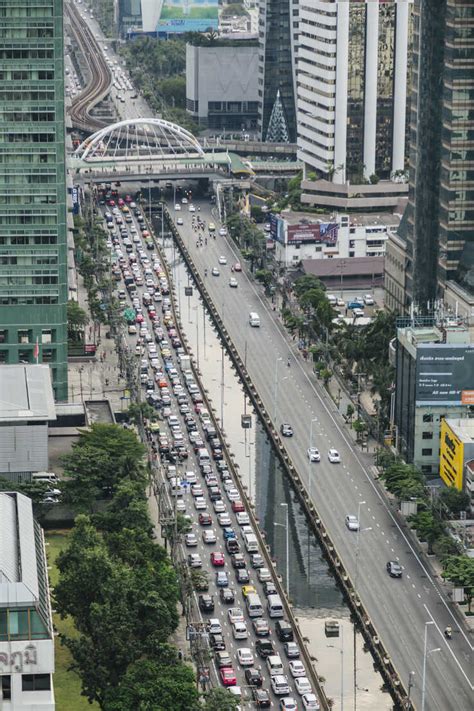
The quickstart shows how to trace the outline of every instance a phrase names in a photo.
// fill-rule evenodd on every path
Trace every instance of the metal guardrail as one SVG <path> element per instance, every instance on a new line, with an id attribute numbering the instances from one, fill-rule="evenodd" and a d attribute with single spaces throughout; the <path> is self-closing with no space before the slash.
<path id="1" fill-rule="evenodd" d="M 290 478 L 300 501 L 309 519 L 312 529 L 316 535 L 345 598 L 371 652 L 377 669 L 381 674 L 397 709 L 405 711 L 416 711 L 413 702 L 408 696 L 400 677 L 369 616 L 358 597 L 352 581 L 313 503 L 310 499 L 308 492 L 282 442 L 271 420 L 239 354 L 210 296 L 193 260 L 167 210 L 165 210 L 168 229 L 172 234 L 180 250 L 187 267 L 192 274 L 208 311 L 232 361 L 241 381 L 273 444 L 286 475 Z M 285 607 L 298 630 L 285 594 L 282 599 L 286 601 Z M 317 689 L 321 688 L 318 680 Z"/>

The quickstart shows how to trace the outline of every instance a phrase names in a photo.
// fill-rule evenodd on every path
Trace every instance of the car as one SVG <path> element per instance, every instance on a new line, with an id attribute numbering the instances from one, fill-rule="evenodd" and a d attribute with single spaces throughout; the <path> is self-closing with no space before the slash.
<path id="1" fill-rule="evenodd" d="M 180 211 L 181 209 L 181 205 L 177 203 L 175 205 L 175 211 Z"/>
<path id="2" fill-rule="evenodd" d="M 217 276 L 216 277 L 220 276 L 220 272 L 218 268 L 217 267 L 213 267 L 211 272 L 213 276 Z"/>
<path id="3" fill-rule="evenodd" d="M 288 659 L 292 659 L 299 658 L 300 654 L 300 651 L 298 645 L 294 642 L 287 642 L 283 645 L 285 652 L 285 653 Z"/>
<path id="4" fill-rule="evenodd" d="M 236 517 L 237 523 L 242 526 L 243 525 L 248 525 L 250 522 L 249 514 L 244 511 L 236 513 Z"/>
<path id="5" fill-rule="evenodd" d="M 218 523 L 223 527 L 230 526 L 231 524 L 231 519 L 228 513 L 219 513 L 217 517 L 218 519 Z"/>
<path id="6" fill-rule="evenodd" d="M 193 214 L 196 210 L 195 206 L 193 204 L 189 204 L 188 210 L 190 211 L 188 212 L 193 212 Z"/>
<path id="7" fill-rule="evenodd" d="M 222 603 L 227 604 L 233 604 L 235 601 L 235 595 L 234 591 L 230 588 L 221 588 L 219 592 L 219 596 Z"/>
<path id="8" fill-rule="evenodd" d="M 283 437 L 292 437 L 294 433 L 293 429 L 291 425 L 287 423 L 283 423 L 280 427 L 280 431 Z"/>
<path id="9" fill-rule="evenodd" d="M 263 587 L 264 593 L 267 597 L 270 595 L 278 594 L 278 592 L 276 586 L 273 581 L 269 580 L 271 581 L 264 582 Z"/>
<path id="10" fill-rule="evenodd" d="M 331 463 L 339 463 L 341 462 L 341 458 L 339 453 L 336 449 L 332 448 L 328 451 L 328 458 Z"/>
<path id="11" fill-rule="evenodd" d="M 216 533 L 212 530 L 204 530 L 202 533 L 202 539 L 205 544 L 215 544 L 217 540 Z"/>
<path id="12" fill-rule="evenodd" d="M 312 688 L 309 680 L 307 676 L 296 677 L 294 682 L 297 692 L 301 695 L 312 692 Z"/>
<path id="13" fill-rule="evenodd" d="M 186 511 L 186 504 L 183 500 L 179 499 L 176 503 L 176 511 L 180 513 L 185 513 Z"/>
<path id="14" fill-rule="evenodd" d="M 289 669 L 291 674 L 293 678 L 302 677 L 306 676 L 306 672 L 305 668 L 303 664 L 300 660 L 293 660 L 289 662 Z"/>
<path id="15" fill-rule="evenodd" d="M 212 222 L 210 222 L 208 226 L 209 233 L 215 231 L 215 224 Z"/>
<path id="16" fill-rule="evenodd" d="M 244 555 L 240 553 L 236 553 L 231 555 L 231 563 L 234 569 L 241 569 L 246 567 L 246 560 Z"/>
<path id="17" fill-rule="evenodd" d="M 229 581 L 227 573 L 223 571 L 218 571 L 220 572 L 216 572 L 215 579 L 217 588 L 218 587 L 228 587 L 229 583 Z"/>
<path id="18" fill-rule="evenodd" d="M 228 615 L 230 623 L 232 624 L 235 622 L 243 622 L 244 620 L 244 616 L 243 612 L 241 608 L 230 608 L 228 611 Z"/>
<path id="19" fill-rule="evenodd" d="M 225 558 L 223 553 L 221 552 L 215 552 L 215 551 L 210 554 L 210 560 L 212 565 L 216 567 L 220 567 L 225 565 Z"/>
<path id="20" fill-rule="evenodd" d="M 210 633 L 218 634 L 222 634 L 222 627 L 220 622 L 218 618 L 210 618 L 207 623 L 207 631 Z"/>
<path id="21" fill-rule="evenodd" d="M 270 639 L 257 639 L 255 644 L 255 648 L 257 653 L 262 659 L 266 659 L 267 657 L 275 654 L 275 651 L 273 643 Z"/>
<path id="22" fill-rule="evenodd" d="M 234 271 L 237 272 L 241 272 L 242 270 L 242 268 L 240 262 L 236 262 L 234 265 Z"/>
<path id="23" fill-rule="evenodd" d="M 218 668 L 228 667 L 232 665 L 232 660 L 228 652 L 221 650 L 216 650 L 215 658 L 216 662 Z"/>
<path id="24" fill-rule="evenodd" d="M 320 462 L 320 454 L 319 450 L 315 447 L 309 447 L 307 451 L 307 455 L 310 462 Z"/>
<path id="25" fill-rule="evenodd" d="M 238 640 L 241 639 L 248 639 L 248 631 L 245 622 L 235 622 L 232 626 L 232 631 L 234 639 Z"/>
<path id="26" fill-rule="evenodd" d="M 294 635 L 293 630 L 290 623 L 283 619 L 279 619 L 276 623 L 275 628 L 277 636 L 281 642 L 288 642 L 294 640 Z"/>
<path id="27" fill-rule="evenodd" d="M 236 538 L 236 536 L 235 532 L 232 527 L 225 527 L 223 530 L 223 536 L 224 540 L 227 540 Z"/>
<path id="28" fill-rule="evenodd" d="M 252 666 L 252 667 L 245 670 L 245 677 L 246 681 L 249 686 L 261 687 L 263 683 L 263 678 L 261 672 L 256 668 Z"/>
<path id="29" fill-rule="evenodd" d="M 216 499 L 213 503 L 214 511 L 217 513 L 224 513 L 226 512 L 226 508 L 225 504 L 223 500 L 219 498 L 220 499 Z"/>
<path id="30" fill-rule="evenodd" d="M 188 533 L 186 534 L 185 535 L 185 545 L 188 547 L 195 547 L 198 545 L 198 541 L 196 535 L 193 533 Z"/>
<path id="31" fill-rule="evenodd" d="M 269 625 L 266 619 L 262 618 L 257 618 L 252 621 L 252 625 L 254 630 L 255 635 L 259 637 L 265 637 L 270 634 L 270 630 Z"/>
<path id="32" fill-rule="evenodd" d="M 236 676 L 234 671 L 232 667 L 224 667 L 220 669 L 220 675 L 222 683 L 225 687 L 231 686 L 235 686 L 237 682 L 236 681 Z"/>
<path id="33" fill-rule="evenodd" d="M 305 711 L 319 711 L 320 707 L 319 701 L 315 694 L 311 693 L 302 695 L 302 701 L 303 707 Z"/>
<path id="34" fill-rule="evenodd" d="M 271 580 L 271 574 L 268 568 L 261 568 L 257 570 L 257 576 L 259 580 L 261 583 L 266 582 Z"/>
<path id="35" fill-rule="evenodd" d="M 198 518 L 200 526 L 208 526 L 212 525 L 212 518 L 210 514 L 206 512 L 207 513 L 200 513 Z"/>
<path id="36" fill-rule="evenodd" d="M 357 317 L 361 318 L 365 316 L 363 309 L 359 308 L 356 308 L 352 310 L 352 312 L 353 316 L 357 318 Z"/>
<path id="37" fill-rule="evenodd" d="M 255 587 L 252 585 L 244 585 L 242 588 L 242 594 L 244 598 L 248 597 L 250 594 L 254 594 L 257 592 Z"/>
<path id="38" fill-rule="evenodd" d="M 208 594 L 201 594 L 198 599 L 199 605 L 199 609 L 203 612 L 213 612 L 215 608 L 214 600 L 212 596 Z"/>
<path id="39" fill-rule="evenodd" d="M 232 511 L 236 513 L 242 511 L 246 510 L 245 509 L 243 502 L 240 500 L 233 500 L 232 503 L 231 508 L 232 506 Z"/>
<path id="40" fill-rule="evenodd" d="M 389 561 L 386 565 L 386 569 L 390 577 L 400 578 L 402 577 L 402 573 L 403 571 L 401 565 L 396 561 Z"/>
<path id="41" fill-rule="evenodd" d="M 233 487 L 229 489 L 226 491 L 228 499 L 231 501 L 239 500 L 240 496 L 240 494 L 237 488 Z"/>
<path id="42" fill-rule="evenodd" d="M 264 567 L 265 563 L 264 559 L 262 555 L 258 553 L 255 553 L 251 555 L 251 562 L 252 568 L 257 569 L 259 569 Z"/>
<path id="43" fill-rule="evenodd" d="M 267 690 L 259 688 L 252 688 L 252 698 L 257 708 L 271 708 L 271 701 L 270 696 Z"/>
<path id="44" fill-rule="evenodd" d="M 188 565 L 192 568 L 201 568 L 202 566 L 202 560 L 199 554 L 189 554 L 188 557 Z"/>
<path id="45" fill-rule="evenodd" d="M 280 702 L 279 707 L 280 711 L 297 711 L 297 705 L 295 699 L 292 697 L 284 697 L 284 698 L 280 700 Z"/>
<path id="46" fill-rule="evenodd" d="M 177 225 L 182 226 L 183 224 L 183 219 L 180 217 L 178 217 L 176 221 Z"/>
<path id="47" fill-rule="evenodd" d="M 358 516 L 348 514 L 345 518 L 345 524 L 348 529 L 352 531 L 358 531 L 360 526 L 359 525 L 359 521 L 357 517 Z"/>
<path id="48" fill-rule="evenodd" d="M 246 584 L 249 582 L 250 578 L 248 570 L 246 568 L 236 569 L 236 579 L 238 583 L 242 584 Z"/>
<path id="49" fill-rule="evenodd" d="M 271 677 L 271 686 L 273 691 L 275 695 L 279 696 L 283 696 L 288 694 L 290 690 L 287 677 L 283 675 L 275 675 Z"/>
<path id="50" fill-rule="evenodd" d="M 227 689 L 229 693 L 239 699 L 241 699 L 242 695 L 242 690 L 240 686 L 232 686 Z M 237 709 L 239 708 L 238 706 Z"/>
<path id="51" fill-rule="evenodd" d="M 236 277 L 231 277 L 229 280 L 229 287 L 233 288 L 237 288 L 238 287 L 238 283 L 237 279 L 234 278 Z"/>
<path id="52" fill-rule="evenodd" d="M 242 647 L 237 650 L 237 657 L 238 661 L 241 666 L 253 666 L 254 662 L 254 658 L 252 652 L 250 648 Z"/>
<path id="53" fill-rule="evenodd" d="M 209 643 L 211 647 L 214 651 L 221 651 L 225 650 L 226 646 L 225 640 L 221 634 L 209 634 Z"/>
<path id="54" fill-rule="evenodd" d="M 204 497 L 196 497 L 194 501 L 196 511 L 197 510 L 203 510 L 207 508 L 207 503 Z"/>
<path id="55" fill-rule="evenodd" d="M 227 263 L 227 259 L 224 255 L 220 255 L 218 259 L 218 263 L 221 265 L 226 265 Z"/>
<path id="56" fill-rule="evenodd" d="M 368 294 L 366 294 L 365 296 L 364 294 L 363 300 L 365 305 L 369 305 L 371 306 L 375 304 L 374 299 L 372 295 Z"/>

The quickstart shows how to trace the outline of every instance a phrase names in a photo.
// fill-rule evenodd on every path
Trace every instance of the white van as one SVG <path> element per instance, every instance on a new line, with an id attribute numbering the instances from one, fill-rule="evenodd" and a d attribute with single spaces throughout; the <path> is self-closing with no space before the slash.
<path id="1" fill-rule="evenodd" d="M 169 482 L 171 495 L 174 496 L 178 497 L 183 496 L 184 490 L 183 486 L 182 485 L 181 479 L 176 477 L 172 477 Z"/>
<path id="2" fill-rule="evenodd" d="M 280 596 L 276 594 L 272 595 L 269 595 L 267 599 L 267 608 L 270 618 L 284 618 L 284 611 L 282 602 Z"/>
<path id="3" fill-rule="evenodd" d="M 204 464 L 206 464 L 210 462 L 210 456 L 208 450 L 205 448 L 200 448 L 198 451 L 198 459 L 199 465 Z"/>
<path id="4" fill-rule="evenodd" d="M 58 485 L 59 481 L 55 473 L 42 471 L 43 472 L 36 472 L 32 473 L 32 482 L 37 482 Z"/>
<path id="5" fill-rule="evenodd" d="M 250 312 L 249 315 L 249 324 L 253 327 L 260 327 L 260 318 L 257 312 Z"/>
<path id="6" fill-rule="evenodd" d="M 261 617 L 264 613 L 262 604 L 259 595 L 255 593 L 250 593 L 246 598 L 246 605 L 249 617 Z"/>
<path id="7" fill-rule="evenodd" d="M 283 664 L 281 658 L 278 654 L 274 654 L 276 655 L 271 655 L 267 657 L 267 666 L 270 676 L 283 675 L 284 671 Z"/>
<path id="8" fill-rule="evenodd" d="M 255 534 L 246 534 L 244 537 L 244 542 L 246 549 L 248 553 L 253 553 L 258 552 L 258 542 L 257 538 Z"/>

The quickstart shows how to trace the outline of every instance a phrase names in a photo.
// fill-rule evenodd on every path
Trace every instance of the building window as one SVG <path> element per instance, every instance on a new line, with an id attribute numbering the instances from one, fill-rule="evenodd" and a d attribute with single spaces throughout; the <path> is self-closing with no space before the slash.
<path id="1" fill-rule="evenodd" d="M 19 330 L 18 333 L 18 343 L 21 344 L 27 344 L 31 342 L 32 334 L 32 332 L 28 330 Z"/>
<path id="2" fill-rule="evenodd" d="M 422 433 L 422 439 L 426 440 L 430 440 L 433 439 L 433 434 L 434 433 L 425 431 L 425 432 Z"/>
<path id="3" fill-rule="evenodd" d="M 4 343 L 8 341 L 8 331 L 5 329 L 0 329 L 0 343 Z"/>
<path id="4" fill-rule="evenodd" d="M 8 363 L 8 351 L 6 350 L 0 350 L 0 364 L 4 364 Z"/>
<path id="5" fill-rule="evenodd" d="M 42 332 L 41 340 L 42 344 L 52 343 L 53 339 L 53 333 L 52 329 L 43 329 Z"/>
<path id="6" fill-rule="evenodd" d="M 51 674 L 23 674 L 22 677 L 22 691 L 36 691 L 51 690 Z"/>
<path id="7" fill-rule="evenodd" d="M 425 423 L 429 423 L 433 422 L 433 415 L 431 414 L 424 414 L 423 417 L 423 422 Z"/>
<path id="8" fill-rule="evenodd" d="M 2 675 L 0 678 L 1 679 L 0 694 L 0 698 L 4 700 L 11 700 L 11 675 Z"/>
<path id="9" fill-rule="evenodd" d="M 430 474 L 432 469 L 430 465 L 422 465 L 421 468 L 422 473 L 426 474 Z"/>
<path id="10" fill-rule="evenodd" d="M 425 448 L 427 449 L 422 449 L 422 456 L 432 456 L 432 449 L 430 448 Z"/>

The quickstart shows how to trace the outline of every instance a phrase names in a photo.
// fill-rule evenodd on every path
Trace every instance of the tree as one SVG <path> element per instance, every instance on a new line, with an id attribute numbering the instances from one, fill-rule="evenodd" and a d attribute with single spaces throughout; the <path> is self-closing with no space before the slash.
<path id="1" fill-rule="evenodd" d="M 466 493 L 457 489 L 453 486 L 441 490 L 439 497 L 441 501 L 452 515 L 457 515 L 467 510 L 470 504 L 470 496 Z"/>
<path id="2" fill-rule="evenodd" d="M 68 340 L 75 342 L 83 340 L 84 327 L 88 324 L 89 318 L 87 314 L 79 305 L 77 301 L 71 299 L 67 303 L 68 338 Z"/>
<path id="3" fill-rule="evenodd" d="M 458 555 L 461 553 L 461 547 L 459 543 L 449 535 L 442 535 L 437 539 L 433 545 L 433 551 L 436 556 L 443 562 L 445 558 L 449 556 Z"/>
<path id="4" fill-rule="evenodd" d="M 186 78 L 183 76 L 176 76 L 163 79 L 158 85 L 158 89 L 165 101 L 174 107 L 185 108 L 186 104 Z"/>
<path id="5" fill-rule="evenodd" d="M 433 545 L 438 538 L 443 534 L 444 529 L 440 521 L 434 516 L 433 512 L 427 510 L 419 511 L 416 515 L 408 517 L 409 522 L 416 530 L 420 540 L 428 542 L 428 553 L 433 554 Z"/>
<path id="6" fill-rule="evenodd" d="M 229 693 L 226 689 L 218 688 L 213 688 L 203 696 L 204 702 L 203 711 L 236 711 L 239 707 L 239 699 Z"/>
<path id="7" fill-rule="evenodd" d="M 356 437 L 357 441 L 361 441 L 363 439 L 363 435 L 367 430 L 367 424 L 362 420 L 360 419 L 356 419 L 353 424 L 353 428 L 356 433 Z"/>
<path id="8" fill-rule="evenodd" d="M 325 386 L 327 386 L 332 376 L 332 371 L 324 367 L 324 368 L 320 370 L 319 374 L 323 381 Z"/>
<path id="9" fill-rule="evenodd" d="M 154 420 L 157 418 L 157 414 L 154 408 L 147 403 L 148 402 L 131 402 L 128 408 L 127 413 L 129 422 L 136 424 L 141 423 L 139 422 L 146 419 L 149 420 Z"/>
<path id="10" fill-rule="evenodd" d="M 443 578 L 450 581 L 454 585 L 458 587 L 463 587 L 468 605 L 468 611 L 471 612 L 471 606 L 474 593 L 474 559 L 464 555 L 458 555 L 456 556 L 449 556 L 444 562 Z"/>
<path id="11" fill-rule="evenodd" d="M 352 419 L 355 412 L 355 409 L 353 405 L 352 404 L 348 404 L 347 406 L 346 413 L 346 420 L 349 420 L 352 426 Z"/>

